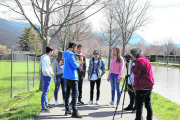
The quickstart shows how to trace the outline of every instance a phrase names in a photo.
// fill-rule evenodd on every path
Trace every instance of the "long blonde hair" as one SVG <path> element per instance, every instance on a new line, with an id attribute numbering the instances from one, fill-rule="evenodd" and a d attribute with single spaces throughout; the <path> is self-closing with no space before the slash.
<path id="1" fill-rule="evenodd" d="M 114 46 L 116 47 L 113 47 L 114 50 L 115 48 L 117 52 L 117 56 L 116 54 L 115 56 L 113 52 L 113 59 L 116 55 L 117 57 L 117 58 L 116 62 L 119 63 L 121 62 L 121 52 L 119 47 L 118 46 Z"/>

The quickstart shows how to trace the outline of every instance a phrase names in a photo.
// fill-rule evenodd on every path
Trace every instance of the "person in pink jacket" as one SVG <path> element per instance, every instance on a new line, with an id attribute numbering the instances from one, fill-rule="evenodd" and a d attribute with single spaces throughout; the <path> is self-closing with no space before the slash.
<path id="1" fill-rule="evenodd" d="M 117 107 L 115 106 L 119 105 L 120 91 L 120 81 L 122 81 L 123 77 L 122 79 L 124 65 L 124 61 L 121 55 L 121 52 L 119 47 L 115 46 L 113 49 L 113 53 L 111 61 L 110 68 L 107 80 L 109 82 L 110 80 L 111 88 L 111 95 L 112 93 L 111 102 L 107 105 L 112 106 Z M 115 89 L 117 93 L 117 101 L 115 104 L 114 98 L 115 100 Z"/>

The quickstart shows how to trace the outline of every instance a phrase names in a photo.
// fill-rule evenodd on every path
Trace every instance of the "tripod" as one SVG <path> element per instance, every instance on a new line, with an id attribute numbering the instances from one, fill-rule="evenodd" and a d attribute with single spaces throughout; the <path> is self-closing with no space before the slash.
<path id="1" fill-rule="evenodd" d="M 124 104 L 125 98 L 125 93 L 126 93 L 128 89 L 135 93 L 134 86 L 133 88 L 132 82 L 130 78 L 130 75 L 128 75 L 128 70 L 129 66 L 128 68 L 129 64 L 129 62 L 130 61 L 126 60 L 126 65 L 127 73 L 124 80 L 121 90 L 120 97 L 119 95 L 118 103 L 116 107 L 114 114 L 113 119 L 114 120 L 115 115 L 118 107 L 118 104 L 119 104 L 122 93 L 124 90 L 124 95 L 122 107 L 121 118 L 122 118 Z M 132 90 L 127 87 L 128 83 L 128 78 L 129 78 L 131 85 L 133 90 Z"/>

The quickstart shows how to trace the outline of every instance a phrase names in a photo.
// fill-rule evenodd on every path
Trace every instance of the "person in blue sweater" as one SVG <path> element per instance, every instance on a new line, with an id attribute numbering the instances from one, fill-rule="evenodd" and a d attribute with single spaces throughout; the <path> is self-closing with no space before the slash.
<path id="1" fill-rule="evenodd" d="M 65 106 L 65 115 L 71 114 L 71 111 L 69 109 L 69 101 L 70 93 L 70 89 L 72 89 L 72 111 L 73 109 L 72 116 L 70 117 L 77 118 L 82 118 L 82 116 L 78 113 L 77 106 L 78 90 L 78 73 L 77 68 L 82 67 L 83 63 L 84 62 L 78 61 L 80 62 L 76 61 L 76 56 L 75 52 L 77 49 L 77 44 L 74 42 L 70 42 L 68 46 L 68 50 L 64 52 L 63 51 L 64 65 L 64 70 L 63 77 L 66 81 L 66 89 Z"/>

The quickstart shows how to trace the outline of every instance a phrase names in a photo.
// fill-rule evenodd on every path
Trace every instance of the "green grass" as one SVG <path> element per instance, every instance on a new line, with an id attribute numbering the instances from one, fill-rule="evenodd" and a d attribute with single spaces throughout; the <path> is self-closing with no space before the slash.
<path id="1" fill-rule="evenodd" d="M 27 63 L 25 62 L 13 62 L 13 80 L 12 84 L 13 96 L 17 96 L 20 93 L 27 92 L 28 90 L 27 73 Z M 0 95 L 0 104 L 4 103 L 5 102 L 9 99 L 10 99 L 11 89 L 11 61 L 0 61 Z M 29 89 L 33 88 L 33 86 L 34 62 L 30 61 L 32 62 L 29 62 Z M 39 62 L 36 62 L 35 73 L 35 83 L 39 82 L 38 81 L 39 73 Z"/>
<path id="2" fill-rule="evenodd" d="M 180 66 L 179 64 L 175 63 L 167 63 L 169 64 L 162 62 L 151 62 L 151 64 L 156 65 L 171 66 L 173 65 L 174 66 Z"/>
<path id="3" fill-rule="evenodd" d="M 22 93 L 26 93 L 28 90 L 27 73 L 27 63 L 25 62 L 13 62 L 13 82 L 12 91 L 13 89 L 12 96 L 13 98 L 11 98 L 10 99 L 11 89 L 11 61 L 0 61 L 0 98 L 0 113 L 4 112 L 6 110 L 11 106 L 17 102 L 19 102 L 18 100 Z M 32 89 L 33 87 L 34 62 L 30 61 L 29 64 L 29 89 Z M 35 84 L 38 83 L 39 71 L 39 62 L 36 62 L 35 73 Z M 3 115 L 7 116 L 9 115 L 10 117 L 12 113 L 13 114 L 12 110 L 13 108 L 10 109 L 11 112 Z M 18 96 L 19 97 L 15 98 L 14 97 L 14 96 Z M 0 119 L 2 116 L 1 114 Z M 32 95 L 32 92 L 31 93 Z"/>
<path id="4" fill-rule="evenodd" d="M 40 91 L 38 90 L 39 86 L 37 83 L 34 88 L 27 92 L 19 95 L 17 98 L 13 98 L 9 100 L 0 107 L 0 111 L 1 115 L 0 114 L 0 119 L 7 120 L 28 119 L 34 119 L 34 117 L 38 114 L 41 107 L 41 103 L 40 105 L 42 91 Z M 48 100 L 49 99 L 51 98 L 53 94 L 54 86 L 52 85 L 51 84 L 50 89 L 48 96 Z M 9 108 L 11 108 L 6 112 L 4 112 L 4 111 Z M 25 98 L 24 100 L 21 98 Z"/>
<path id="5" fill-rule="evenodd" d="M 159 118 L 159 119 L 164 120 L 180 120 L 180 105 L 177 104 L 162 96 L 154 92 L 152 92 L 151 99 L 152 106 L 153 110 L 153 114 Z M 108 72 L 110 71 L 106 70 L 106 74 L 110 73 Z M 122 87 L 123 82 L 122 80 L 121 85 Z M 123 81 L 125 77 L 123 75 Z"/>

